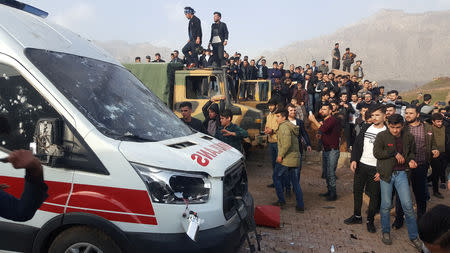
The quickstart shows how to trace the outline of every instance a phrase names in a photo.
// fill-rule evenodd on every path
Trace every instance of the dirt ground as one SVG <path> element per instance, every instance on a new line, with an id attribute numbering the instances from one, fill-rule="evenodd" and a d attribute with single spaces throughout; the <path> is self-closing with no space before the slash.
<path id="1" fill-rule="evenodd" d="M 390 246 L 384 245 L 381 241 L 381 232 L 380 215 L 375 215 L 375 225 L 378 231 L 373 234 L 368 232 L 365 225 L 366 217 L 365 213 L 368 206 L 368 199 L 365 195 L 362 211 L 363 217 L 363 225 L 345 225 L 343 221 L 353 214 L 353 196 L 352 191 L 353 175 L 346 163 L 341 161 L 337 171 L 337 186 L 338 200 L 334 202 L 328 202 L 317 194 L 327 191 L 325 180 L 320 178 L 321 172 L 320 152 L 312 152 L 307 155 L 307 162 L 303 161 L 303 167 L 301 173 L 301 186 L 303 191 L 305 207 L 305 213 L 296 213 L 295 208 L 295 199 L 294 195 L 287 199 L 287 208 L 281 211 L 281 229 L 261 227 L 256 228 L 262 234 L 261 252 L 287 253 L 294 252 L 329 252 L 333 244 L 336 252 L 378 252 L 382 253 L 393 252 L 416 252 L 410 243 L 407 233 L 406 225 L 399 230 L 391 230 L 391 236 L 394 243 Z M 247 164 L 247 171 L 249 179 L 249 189 L 255 200 L 255 205 L 269 205 L 277 200 L 274 189 L 266 186 L 272 182 L 271 176 L 272 172 L 268 149 L 252 152 Z M 428 204 L 428 209 L 438 204 L 450 204 L 450 191 L 441 189 L 444 199 L 438 199 L 432 196 Z M 250 252 L 248 245 L 245 241 L 238 252 L 243 253 Z M 250 236 L 253 243 L 255 243 L 253 232 Z M 342 153 L 343 157 L 349 153 Z"/>

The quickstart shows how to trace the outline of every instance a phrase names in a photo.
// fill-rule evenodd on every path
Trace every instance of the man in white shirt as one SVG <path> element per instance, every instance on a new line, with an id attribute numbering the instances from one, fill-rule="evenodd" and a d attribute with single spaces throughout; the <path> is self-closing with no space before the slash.
<path id="1" fill-rule="evenodd" d="M 352 149 L 350 169 L 354 172 L 354 183 L 353 187 L 354 197 L 354 214 L 349 218 L 344 221 L 344 223 L 349 225 L 354 224 L 362 224 L 362 219 L 361 214 L 362 200 L 364 189 L 366 189 L 366 193 L 370 198 L 367 221 L 367 230 L 372 233 L 376 233 L 376 229 L 374 225 L 374 216 L 377 210 L 379 210 L 380 196 L 380 188 L 379 175 L 376 170 L 377 159 L 373 156 L 373 146 L 377 134 L 385 130 L 386 130 L 385 121 L 385 114 L 386 110 L 384 105 L 378 105 L 373 111 L 371 116 L 372 124 L 368 124 L 364 126 L 358 136 L 357 136 Z"/>

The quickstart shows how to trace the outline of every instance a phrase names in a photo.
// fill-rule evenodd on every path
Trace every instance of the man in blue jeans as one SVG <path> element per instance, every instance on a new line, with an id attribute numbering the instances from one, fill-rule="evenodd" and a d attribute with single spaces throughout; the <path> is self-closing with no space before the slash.
<path id="1" fill-rule="evenodd" d="M 300 155 L 298 141 L 299 127 L 291 123 L 288 119 L 288 111 L 284 109 L 276 111 L 276 119 L 279 126 L 277 133 L 278 152 L 275 171 L 276 176 L 274 181 L 278 200 L 275 204 L 284 207 L 286 203 L 284 196 L 283 181 L 285 177 L 289 178 L 296 196 L 296 201 L 297 203 L 296 208 L 297 212 L 304 212 L 303 194 L 302 193 L 299 182 L 299 175 Z"/>
<path id="2" fill-rule="evenodd" d="M 418 231 L 417 224 L 412 202 L 408 181 L 407 170 L 417 168 L 417 164 L 415 161 L 415 141 L 413 135 L 404 129 L 404 121 L 402 115 L 395 114 L 388 117 L 388 129 L 378 134 L 374 142 L 373 154 L 377 160 L 377 164 L 376 168 L 375 181 L 380 181 L 381 195 L 381 208 L 380 212 L 382 231 L 382 242 L 387 245 L 392 245 L 392 240 L 390 234 L 390 208 L 392 200 L 392 195 L 393 187 L 395 187 L 406 217 L 406 221 L 409 238 L 416 249 L 421 253 L 422 247 L 422 243 L 418 237 Z"/>
<path id="3" fill-rule="evenodd" d="M 272 174 L 273 183 L 268 185 L 268 187 L 274 187 L 275 175 L 275 170 L 276 160 L 278 152 L 277 143 L 277 136 L 278 124 L 276 120 L 275 113 L 275 112 L 277 108 L 277 103 L 275 100 L 271 99 L 268 103 L 269 113 L 266 118 L 266 121 L 264 133 L 268 136 L 268 140 L 269 152 L 271 158 L 271 162 L 273 170 L 273 176 Z"/>
<path id="4" fill-rule="evenodd" d="M 319 195 L 325 197 L 327 201 L 333 201 L 337 200 L 336 183 L 336 174 L 335 172 L 340 154 L 339 147 L 339 141 L 341 130 L 341 126 L 339 120 L 335 118 L 332 114 L 332 105 L 329 103 L 324 103 L 321 107 L 319 112 L 324 118 L 324 122 L 318 122 L 314 115 L 310 113 L 309 120 L 317 127 L 318 127 L 321 134 L 321 139 L 323 148 L 322 157 L 322 161 L 323 171 L 326 171 L 327 192 Z"/>

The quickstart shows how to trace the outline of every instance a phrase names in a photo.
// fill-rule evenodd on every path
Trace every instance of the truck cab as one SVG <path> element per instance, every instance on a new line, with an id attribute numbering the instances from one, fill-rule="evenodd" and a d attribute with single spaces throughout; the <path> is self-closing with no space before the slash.
<path id="1" fill-rule="evenodd" d="M 146 85 L 149 89 L 153 91 L 168 105 L 169 105 L 177 116 L 181 117 L 179 110 L 179 105 L 183 102 L 187 101 L 192 103 L 193 109 L 192 116 L 203 121 L 204 117 L 202 110 L 203 106 L 208 102 L 211 97 L 218 96 L 225 96 L 224 107 L 233 111 L 233 123 L 238 125 L 249 132 L 249 137 L 247 142 L 254 146 L 260 145 L 264 144 L 265 139 L 261 135 L 263 114 L 261 110 L 245 105 L 237 103 L 232 103 L 229 92 L 224 70 L 211 68 L 201 69 L 184 69 L 181 64 L 163 63 L 140 63 L 136 64 L 123 64 L 128 69 Z"/>

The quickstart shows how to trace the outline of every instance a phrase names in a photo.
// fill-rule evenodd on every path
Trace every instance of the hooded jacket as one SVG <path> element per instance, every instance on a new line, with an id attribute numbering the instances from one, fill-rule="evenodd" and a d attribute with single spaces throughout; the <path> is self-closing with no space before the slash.
<path id="1" fill-rule="evenodd" d="M 211 120 L 209 116 L 209 109 L 213 110 L 216 114 L 217 115 L 215 119 L 214 120 L 216 124 L 216 131 L 218 130 L 221 125 L 220 120 L 220 115 L 219 117 L 220 112 L 219 105 L 218 104 L 213 102 L 210 100 L 202 107 L 202 111 L 205 119 L 203 122 L 203 125 L 206 132 L 207 132 L 208 126 L 209 121 Z M 224 103 L 221 99 L 220 106 L 223 110 L 224 107 Z"/>
<path id="2" fill-rule="evenodd" d="M 298 168 L 300 164 L 299 138 L 299 127 L 293 124 L 287 120 L 286 120 L 280 124 L 277 133 L 278 141 L 277 139 L 278 147 L 278 156 L 282 157 L 282 165 L 288 167 L 293 167 Z"/>

